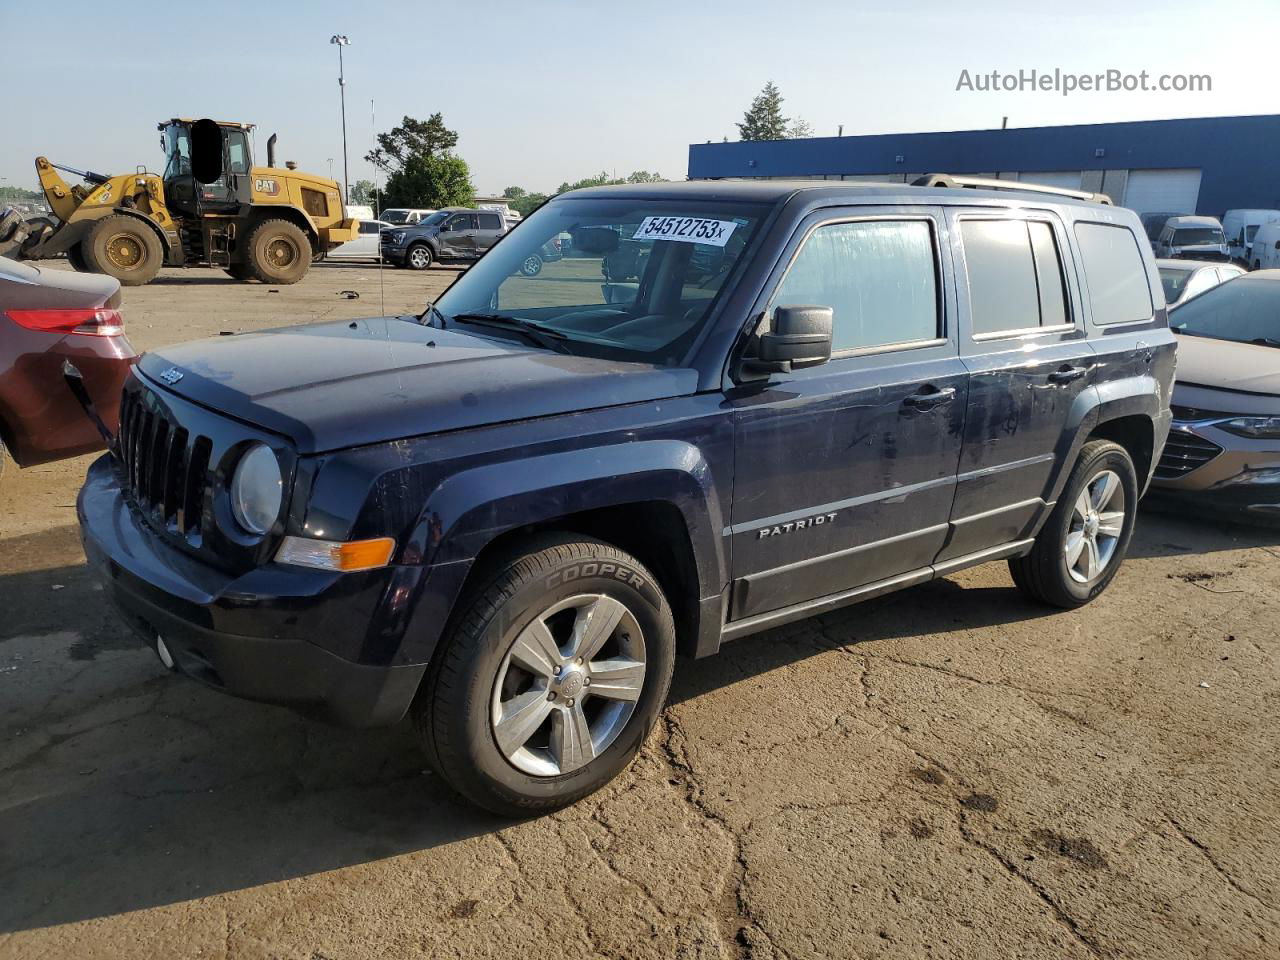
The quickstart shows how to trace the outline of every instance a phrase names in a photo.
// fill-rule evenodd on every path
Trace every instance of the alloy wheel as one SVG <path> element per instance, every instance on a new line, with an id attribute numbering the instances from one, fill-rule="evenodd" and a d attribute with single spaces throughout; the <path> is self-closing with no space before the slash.
<path id="1" fill-rule="evenodd" d="M 1084 584 L 1093 582 L 1106 570 L 1113 558 L 1125 525 L 1125 498 L 1123 486 L 1119 477 L 1113 470 L 1103 470 L 1084 485 L 1073 507 L 1063 552 L 1069 574 L 1076 582 Z"/>
<path id="2" fill-rule="evenodd" d="M 491 727 L 497 746 L 505 758 L 518 769 L 533 776 L 559 776 L 581 768 L 605 751 L 617 739 L 634 712 L 644 684 L 646 670 L 644 633 L 626 605 L 604 594 L 584 594 L 560 601 L 541 613 L 519 632 L 498 671 L 491 702 Z"/>

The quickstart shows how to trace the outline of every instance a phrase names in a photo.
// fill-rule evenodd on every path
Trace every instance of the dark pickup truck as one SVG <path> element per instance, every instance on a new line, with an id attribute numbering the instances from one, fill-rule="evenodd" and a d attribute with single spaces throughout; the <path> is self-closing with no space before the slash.
<path id="1" fill-rule="evenodd" d="M 608 782 L 632 759 L 663 707 L 677 652 L 702 658 L 736 638 L 986 562 L 1005 559 L 1024 593 L 1062 608 L 1088 603 L 1118 573 L 1138 506 L 1169 429 L 1174 350 L 1157 271 L 1137 215 L 1090 196 L 933 176 L 919 186 L 808 182 L 697 182 L 600 188 L 561 195 L 532 215 L 420 314 L 297 327 L 166 348 L 146 355 L 124 388 L 120 436 L 90 471 L 77 505 L 87 555 L 119 607 L 168 667 L 230 694 L 294 706 L 350 725 L 394 724 L 411 715 L 429 760 L 465 797 L 501 813 L 524 814 L 566 805 Z M 571 236 L 573 254 L 526 276 L 522 263 L 562 233 Z M 624 246 L 645 248 L 639 275 L 622 279 L 604 263 Z"/>

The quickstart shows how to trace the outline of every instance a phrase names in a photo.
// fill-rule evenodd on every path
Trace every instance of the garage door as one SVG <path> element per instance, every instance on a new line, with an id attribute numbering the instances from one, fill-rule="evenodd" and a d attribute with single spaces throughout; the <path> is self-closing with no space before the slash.
<path id="1" fill-rule="evenodd" d="M 1196 213 L 1201 177 L 1201 169 L 1169 169 L 1165 170 L 1131 170 L 1128 176 L 1123 205 L 1140 213 L 1149 212 L 1166 212 L 1192 214 Z"/>
<path id="2" fill-rule="evenodd" d="M 1076 190 L 1081 189 L 1081 171 L 1052 171 L 1050 172 L 1023 172 L 1018 175 L 1018 181 L 1046 186 Z"/>

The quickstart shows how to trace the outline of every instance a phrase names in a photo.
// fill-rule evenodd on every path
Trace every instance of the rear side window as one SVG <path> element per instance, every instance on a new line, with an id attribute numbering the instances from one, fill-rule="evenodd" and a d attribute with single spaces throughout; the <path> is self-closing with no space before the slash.
<path id="1" fill-rule="evenodd" d="M 939 335 L 938 279 L 933 231 L 928 221 L 856 221 L 820 226 L 807 238 L 773 297 L 773 305 L 819 305 L 833 307 L 833 351 L 848 350 L 936 339 Z"/>
<path id="2" fill-rule="evenodd" d="M 499 215 L 495 213 L 478 213 L 479 223 L 479 228 L 485 230 L 497 230 L 501 229 L 501 221 Z"/>
<path id="3" fill-rule="evenodd" d="M 972 331 L 974 335 L 993 334 L 1064 325 L 1070 323 L 1060 259 L 1052 227 L 1046 222 L 1015 219 L 961 220 L 961 235 L 964 249 L 969 292 Z"/>
<path id="4" fill-rule="evenodd" d="M 1127 227 L 1077 221 L 1074 230 L 1080 251 L 1094 323 L 1100 325 L 1148 320 L 1153 315 L 1153 305 L 1145 265 L 1136 238 Z"/>

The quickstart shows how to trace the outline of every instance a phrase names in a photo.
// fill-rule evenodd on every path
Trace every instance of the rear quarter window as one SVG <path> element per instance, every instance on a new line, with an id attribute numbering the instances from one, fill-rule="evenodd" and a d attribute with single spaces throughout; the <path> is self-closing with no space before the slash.
<path id="1" fill-rule="evenodd" d="M 1128 227 L 1082 221 L 1075 224 L 1075 234 L 1080 253 L 1094 324 L 1103 325 L 1150 320 L 1154 308 L 1145 265 L 1136 236 Z"/>

